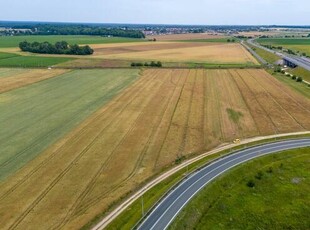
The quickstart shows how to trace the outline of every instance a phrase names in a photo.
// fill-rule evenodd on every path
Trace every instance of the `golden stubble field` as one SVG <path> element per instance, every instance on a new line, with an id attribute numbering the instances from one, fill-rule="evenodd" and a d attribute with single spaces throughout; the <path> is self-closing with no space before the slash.
<path id="1" fill-rule="evenodd" d="M 0 220 L 2 229 L 36 229 L 39 225 L 41 229 L 77 229 L 105 210 L 113 203 L 147 179 L 173 163 L 178 157 L 198 154 L 235 139 L 286 132 L 310 130 L 310 101 L 296 93 L 262 70 L 171 70 L 148 69 L 137 81 L 109 103 L 86 120 L 63 139 L 48 149 L 15 174 L 0 184 Z"/>
<path id="2" fill-rule="evenodd" d="M 92 58 L 100 58 L 120 60 L 137 60 L 144 61 L 149 60 L 172 62 L 189 62 L 230 64 L 228 63 L 239 64 L 245 64 L 247 63 L 258 64 L 257 60 L 248 52 L 247 52 L 243 46 L 238 43 L 227 43 L 205 42 L 155 42 L 149 43 L 123 44 L 107 44 L 93 45 L 95 52 Z"/>

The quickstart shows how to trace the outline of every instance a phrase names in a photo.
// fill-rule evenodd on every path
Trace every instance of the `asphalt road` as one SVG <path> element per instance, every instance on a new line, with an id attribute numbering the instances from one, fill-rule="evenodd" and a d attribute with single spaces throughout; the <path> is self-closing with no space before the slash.
<path id="1" fill-rule="evenodd" d="M 275 54 L 281 58 L 285 58 L 289 61 L 305 69 L 310 71 L 310 59 L 307 58 L 294 55 L 290 55 L 286 54 L 276 51 L 271 50 L 258 44 L 253 41 L 253 39 L 249 39 L 251 40 L 248 40 L 248 43 L 252 45 L 265 50 L 271 53 Z"/>
<path id="2" fill-rule="evenodd" d="M 190 175 L 178 186 L 167 195 L 153 210 L 137 228 L 141 230 L 159 230 L 166 229 L 173 220 L 186 204 L 190 201 L 193 196 L 214 179 L 231 168 L 250 160 L 261 156 L 285 150 L 303 147 L 310 147 L 310 138 L 307 139 L 289 140 L 267 144 L 242 150 L 217 160 L 194 173 Z"/>

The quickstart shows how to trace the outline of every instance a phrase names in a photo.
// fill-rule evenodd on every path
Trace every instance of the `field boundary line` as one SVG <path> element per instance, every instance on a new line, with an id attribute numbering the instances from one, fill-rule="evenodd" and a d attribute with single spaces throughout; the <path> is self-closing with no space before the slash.
<path id="1" fill-rule="evenodd" d="M 109 224 L 120 214 L 134 202 L 138 199 L 146 192 L 161 182 L 174 174 L 182 169 L 186 168 L 187 166 L 200 160 L 207 156 L 212 155 L 218 153 L 222 151 L 228 150 L 234 147 L 240 146 L 259 141 L 262 141 L 275 138 L 287 137 L 301 135 L 305 135 L 310 134 L 310 131 L 306 131 L 302 132 L 297 132 L 280 134 L 250 138 L 242 140 L 239 145 L 233 144 L 227 144 L 223 146 L 218 147 L 212 150 L 202 154 L 198 156 L 188 160 L 164 173 L 145 185 L 116 208 L 102 219 L 102 220 L 91 229 L 94 230 L 104 229 Z"/>

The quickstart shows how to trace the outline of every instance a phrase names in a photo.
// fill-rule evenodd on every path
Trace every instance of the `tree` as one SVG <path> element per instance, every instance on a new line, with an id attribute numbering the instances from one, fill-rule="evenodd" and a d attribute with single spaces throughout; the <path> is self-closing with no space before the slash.
<path id="1" fill-rule="evenodd" d="M 93 49 L 87 45 L 85 46 L 72 45 L 70 46 L 67 42 L 63 41 L 54 43 L 56 44 L 51 44 L 48 42 L 39 43 L 37 42 L 30 43 L 26 41 L 19 43 L 19 46 L 22 51 L 29 52 L 37 53 L 50 54 L 64 54 L 85 55 L 89 55 L 94 53 Z"/>
<path id="2" fill-rule="evenodd" d="M 301 77 L 297 77 L 296 80 L 298 82 L 302 82 L 303 80 L 303 78 Z"/>

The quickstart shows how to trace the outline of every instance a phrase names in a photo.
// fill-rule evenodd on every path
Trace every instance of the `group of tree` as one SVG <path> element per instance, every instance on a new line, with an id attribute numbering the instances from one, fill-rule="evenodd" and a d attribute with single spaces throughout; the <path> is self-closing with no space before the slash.
<path id="1" fill-rule="evenodd" d="M 107 36 L 116 37 L 139 38 L 146 38 L 143 32 L 137 29 L 119 28 L 105 27 L 97 25 L 88 25 L 66 24 L 32 24 L 27 26 L 23 26 L 27 29 L 21 30 L 16 28 L 12 28 L 9 30 L 7 35 L 17 35 L 15 36 L 22 35 L 83 35 L 100 36 L 109 37 Z M 5 35 L 7 34 L 2 34 Z"/>
<path id="2" fill-rule="evenodd" d="M 143 67 L 141 66 L 150 67 L 162 67 L 162 63 L 160 61 L 156 62 L 153 61 L 149 63 L 145 62 L 146 63 L 136 62 L 131 63 L 131 66 L 134 67 Z"/>
<path id="3" fill-rule="evenodd" d="M 275 74 L 276 73 L 280 73 L 286 76 L 286 77 L 290 77 L 293 80 L 297 82 L 303 82 L 303 78 L 300 76 L 293 75 L 288 73 L 283 69 L 282 70 L 280 66 L 276 66 L 274 69 Z"/>
<path id="4" fill-rule="evenodd" d="M 227 42 L 230 43 L 231 42 L 233 43 L 237 40 L 234 39 L 227 39 Z"/>
<path id="5" fill-rule="evenodd" d="M 74 45 L 70 45 L 65 41 L 57 42 L 54 44 L 48 43 L 50 42 L 45 42 L 41 43 L 37 42 L 30 43 L 26 41 L 19 43 L 19 46 L 22 51 L 35 53 L 48 54 L 57 54 L 78 55 L 89 55 L 93 54 L 94 50 L 89 47 L 88 45 L 84 46 L 80 46 L 76 44 Z"/>

